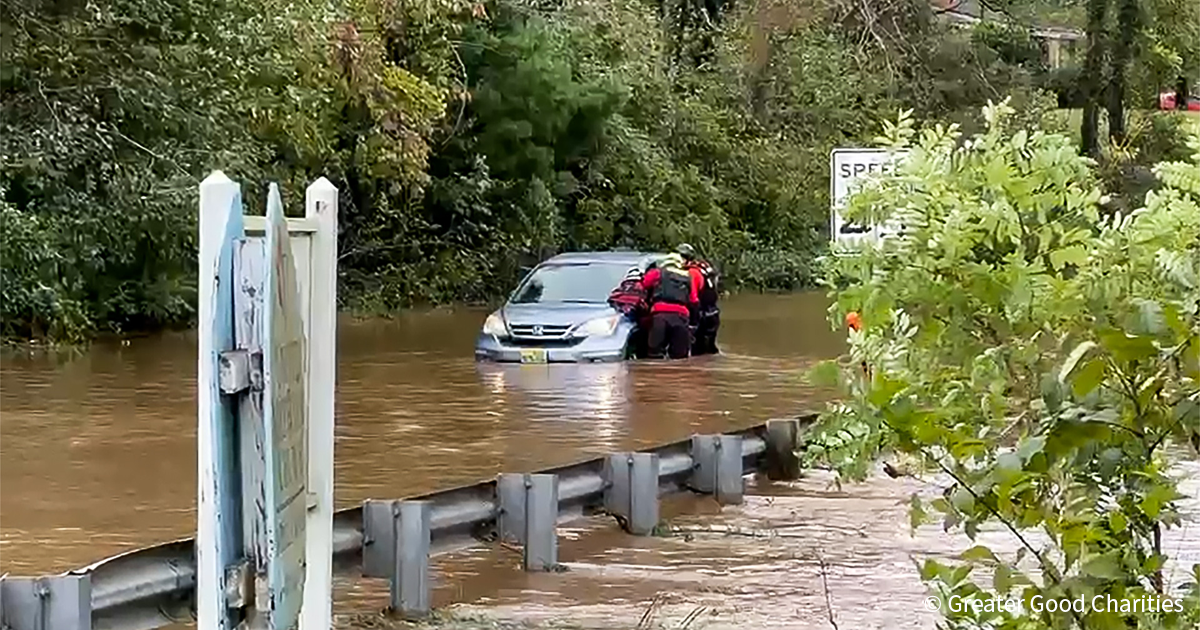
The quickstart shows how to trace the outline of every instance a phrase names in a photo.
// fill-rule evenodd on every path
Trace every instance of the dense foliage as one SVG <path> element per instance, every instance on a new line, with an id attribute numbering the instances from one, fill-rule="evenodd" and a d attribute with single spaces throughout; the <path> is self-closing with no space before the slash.
<path id="1" fill-rule="evenodd" d="M 195 185 L 214 168 L 242 182 L 249 208 L 260 209 L 267 182 L 280 181 L 286 203 L 295 209 L 306 183 L 323 174 L 341 191 L 341 297 L 353 309 L 388 310 L 420 302 L 492 299 L 511 287 L 521 267 L 559 250 L 617 247 L 664 248 L 686 239 L 723 267 L 730 287 L 795 289 L 812 281 L 811 263 L 827 241 L 829 150 L 866 141 L 873 119 L 909 107 L 919 119 L 951 120 L 976 129 L 979 104 L 1008 93 L 1029 122 L 1041 121 L 1054 100 L 1036 89 L 1045 74 L 1035 41 L 1016 27 L 949 28 L 920 0 L 754 0 L 698 3 L 673 0 L 488 0 L 377 0 L 217 2 L 120 0 L 99 5 L 71 0 L 13 0 L 0 7 L 0 320 L 2 336 L 76 338 L 103 331 L 133 331 L 189 322 L 195 309 Z"/>
<path id="2" fill-rule="evenodd" d="M 1079 3 L 1085 10 L 1086 54 L 1079 79 L 1083 110 L 1081 125 L 1081 149 L 1091 157 L 1103 158 L 1105 145 L 1101 140 L 1101 111 L 1106 114 L 1104 121 L 1111 144 L 1121 147 L 1128 140 L 1127 107 L 1154 108 L 1162 91 L 1176 91 L 1177 107 L 1183 107 L 1191 90 L 1200 82 L 1200 11 L 1193 0 L 1084 0 Z M 1017 0 L 1024 2 L 1040 2 L 1045 0 Z"/>
<path id="3" fill-rule="evenodd" d="M 899 170 L 851 197 L 848 217 L 899 221 L 904 231 L 872 248 L 837 252 L 825 261 L 823 282 L 832 287 L 831 322 L 840 327 L 847 311 L 860 311 L 864 329 L 850 334 L 850 358 L 820 368 L 825 377 L 836 375 L 847 396 L 823 415 L 811 438 L 807 457 L 831 465 L 848 479 L 862 479 L 877 456 L 904 457 L 911 475 L 934 472 L 946 490 L 934 500 L 912 496 L 913 527 L 932 520 L 975 539 L 986 530 L 1008 538 L 1016 554 L 977 543 L 955 565 L 931 559 L 920 564 L 921 576 L 942 600 L 948 628 L 1194 628 L 1200 625 L 1200 565 L 1165 570 L 1171 551 L 1163 546 L 1164 532 L 1179 523 L 1177 484 L 1170 468 L 1181 456 L 1193 460 L 1200 449 L 1200 128 L 1195 131 L 1188 160 L 1158 164 L 1154 172 L 1164 185 L 1131 214 L 1112 211 L 1089 162 L 1065 136 L 1015 126 L 1007 103 L 986 108 L 988 127 L 966 139 L 954 127 L 932 126 L 918 133 L 907 116 L 888 126 L 882 146 L 910 151 Z M 1044 602 L 1082 599 L 1079 609 L 1052 611 Z M 1147 612 L 1148 598 L 1171 598 L 1172 609 Z M 980 604 L 950 611 L 951 597 Z M 1010 598 L 1021 601 L 1021 608 L 990 605 Z"/>

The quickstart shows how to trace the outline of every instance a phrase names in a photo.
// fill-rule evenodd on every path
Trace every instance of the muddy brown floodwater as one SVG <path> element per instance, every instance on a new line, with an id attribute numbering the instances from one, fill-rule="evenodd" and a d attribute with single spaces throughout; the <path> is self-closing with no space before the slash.
<path id="1" fill-rule="evenodd" d="M 814 361 L 840 353 L 843 341 L 826 324 L 823 294 L 737 296 L 722 304 L 721 355 L 671 363 L 651 362 L 609 365 L 500 366 L 474 363 L 471 347 L 485 310 L 410 312 L 392 321 L 345 322 L 339 327 L 335 495 L 339 509 L 369 498 L 394 498 L 482 480 L 504 471 L 527 471 L 621 450 L 678 440 L 695 431 L 723 432 L 818 406 L 825 393 L 806 388 L 799 377 Z M 436 558 L 435 606 L 459 604 L 498 618 L 605 628 L 634 628 L 649 607 L 674 628 L 697 610 L 690 628 L 829 628 L 831 610 L 843 628 L 931 628 L 933 617 L 919 609 L 924 594 L 912 566 L 912 554 L 949 553 L 962 543 L 934 533 L 909 537 L 903 504 L 912 488 L 887 477 L 834 493 L 819 473 L 799 482 L 752 487 L 745 505 L 720 509 L 704 498 L 684 498 L 663 506 L 681 526 L 704 527 L 713 524 L 791 532 L 766 539 L 705 533 L 644 539 L 626 536 L 603 519 L 590 519 L 562 530 L 560 557 L 569 572 L 529 576 L 516 569 L 517 559 L 502 548 L 479 548 Z M 73 568 L 129 549 L 192 535 L 195 528 L 195 335 L 169 334 L 96 347 L 70 360 L 5 356 L 0 376 L 0 573 L 41 574 Z M 339 612 L 374 609 L 386 603 L 386 582 L 338 579 L 335 608 Z M 1183 556 L 1200 562 L 1200 528 L 1175 535 Z"/>
<path id="2" fill-rule="evenodd" d="M 473 343 L 486 310 L 411 312 L 391 321 L 343 322 L 339 328 L 336 406 L 336 504 L 342 508 L 369 498 L 391 498 L 484 479 L 503 471 L 531 470 L 626 448 L 677 440 L 696 430 L 723 431 L 795 411 L 813 398 L 797 377 L 814 359 L 838 353 L 842 343 L 825 322 L 826 299 L 818 292 L 786 296 L 744 295 L 724 301 L 720 341 L 724 354 L 680 363 L 507 366 L 474 363 Z M 194 334 L 171 334 L 133 340 L 127 345 L 100 345 L 70 360 L 4 356 L 0 382 L 0 573 L 29 574 L 69 569 L 132 548 L 193 534 L 195 526 L 196 460 L 196 339 Z"/>

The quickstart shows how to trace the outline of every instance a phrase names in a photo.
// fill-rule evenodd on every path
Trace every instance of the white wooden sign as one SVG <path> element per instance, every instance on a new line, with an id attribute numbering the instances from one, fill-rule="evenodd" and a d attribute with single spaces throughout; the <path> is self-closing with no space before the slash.
<path id="1" fill-rule="evenodd" d="M 267 260 L 264 297 L 262 376 L 264 388 L 262 423 L 265 433 L 262 444 L 265 475 L 266 548 L 271 627 L 283 630 L 297 627 L 304 593 L 308 454 L 307 450 L 306 345 L 301 310 L 303 306 L 298 289 L 291 245 L 278 188 L 272 183 L 268 201 L 266 246 Z"/>
<path id="2" fill-rule="evenodd" d="M 831 240 L 838 245 L 855 246 L 874 243 L 896 230 L 896 226 L 860 225 L 847 221 L 840 212 L 845 208 L 847 199 L 864 178 L 893 171 L 898 161 L 907 155 L 906 151 L 890 153 L 884 149 L 838 148 L 831 151 L 831 220 L 830 224 Z"/>
<path id="3" fill-rule="evenodd" d="M 266 216 L 242 216 L 240 186 L 216 171 L 201 184 L 201 269 L 214 269 L 201 286 L 199 467 L 200 477 L 197 543 L 197 616 L 200 630 L 230 630 L 242 623 L 248 628 L 327 630 L 331 624 L 334 403 L 336 312 L 336 246 L 337 190 L 322 177 L 306 190 L 306 217 L 287 220 L 277 186 L 271 185 Z M 243 592 L 249 582 L 254 594 Z"/>

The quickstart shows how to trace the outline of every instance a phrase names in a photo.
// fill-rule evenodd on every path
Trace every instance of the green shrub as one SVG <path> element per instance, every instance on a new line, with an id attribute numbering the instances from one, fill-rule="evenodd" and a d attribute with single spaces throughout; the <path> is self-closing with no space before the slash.
<path id="1" fill-rule="evenodd" d="M 818 371 L 841 384 L 846 398 L 830 406 L 812 433 L 806 457 L 829 463 L 847 478 L 862 479 L 876 456 L 890 452 L 914 458 L 917 475 L 931 470 L 945 477 L 944 494 L 931 501 L 912 496 L 912 526 L 939 520 L 946 531 L 962 531 L 977 544 L 951 563 L 930 559 L 917 563 L 922 578 L 939 598 L 949 627 L 1039 628 L 1195 628 L 1200 622 L 1200 563 L 1180 582 L 1168 582 L 1162 532 L 1180 523 L 1178 482 L 1168 473 L 1175 457 L 1195 457 L 1200 445 L 1200 132 L 1192 135 L 1189 161 L 1162 163 L 1153 169 L 1163 187 L 1147 194 L 1140 210 L 1109 216 L 1099 205 L 1102 195 L 1091 167 L 1066 136 L 1010 127 L 1011 109 L 1005 104 L 986 108 L 987 131 L 968 139 L 943 126 L 916 132 L 909 118 L 887 126 L 883 146 L 912 149 L 900 171 L 850 198 L 849 218 L 901 221 L 907 233 L 876 248 L 845 252 L 824 261 L 822 282 L 833 288 L 830 324 L 841 329 L 846 311 L 861 311 L 864 329 L 850 334 L 850 368 L 831 362 Z M 1036 610 L 1033 599 L 1130 601 L 1170 597 L 1173 610 Z M 949 611 L 945 603 L 955 595 L 965 600 L 1018 599 L 1024 610 L 983 607 Z M 1018 553 L 996 551 L 975 538 L 986 527 L 1007 534 Z M 857 369 L 861 360 L 871 368 L 867 379 Z"/>

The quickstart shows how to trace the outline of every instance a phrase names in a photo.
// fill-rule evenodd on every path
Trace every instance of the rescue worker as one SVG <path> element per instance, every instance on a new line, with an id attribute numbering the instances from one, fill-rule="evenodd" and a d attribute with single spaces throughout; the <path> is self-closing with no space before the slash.
<path id="1" fill-rule="evenodd" d="M 641 285 L 643 274 L 639 267 L 635 266 L 629 269 L 619 285 L 611 291 L 608 300 L 609 306 L 636 320 L 638 313 L 646 308 L 646 294 Z"/>
<path id="2" fill-rule="evenodd" d="M 656 358 L 667 356 L 673 359 L 686 358 L 690 355 L 692 342 L 689 324 L 691 312 L 698 304 L 698 292 L 703 281 L 697 269 L 684 269 L 684 259 L 677 253 L 672 253 L 645 273 L 641 284 L 650 299 L 651 324 L 648 341 L 648 356 Z"/>
<path id="3" fill-rule="evenodd" d="M 630 268 L 619 285 L 613 289 L 608 298 L 608 304 L 638 324 L 630 340 L 633 357 L 644 357 L 646 353 L 648 331 L 651 325 L 645 291 L 642 286 L 643 273 L 638 265 Z"/>
<path id="4" fill-rule="evenodd" d="M 711 264 L 706 261 L 696 259 L 695 252 L 691 244 L 683 243 L 676 249 L 685 261 L 685 268 L 697 270 L 701 277 L 701 284 L 698 294 L 698 305 L 691 313 L 690 322 L 695 331 L 693 338 L 692 355 L 717 354 L 716 338 L 720 323 L 719 317 L 718 296 L 718 274 Z"/>

